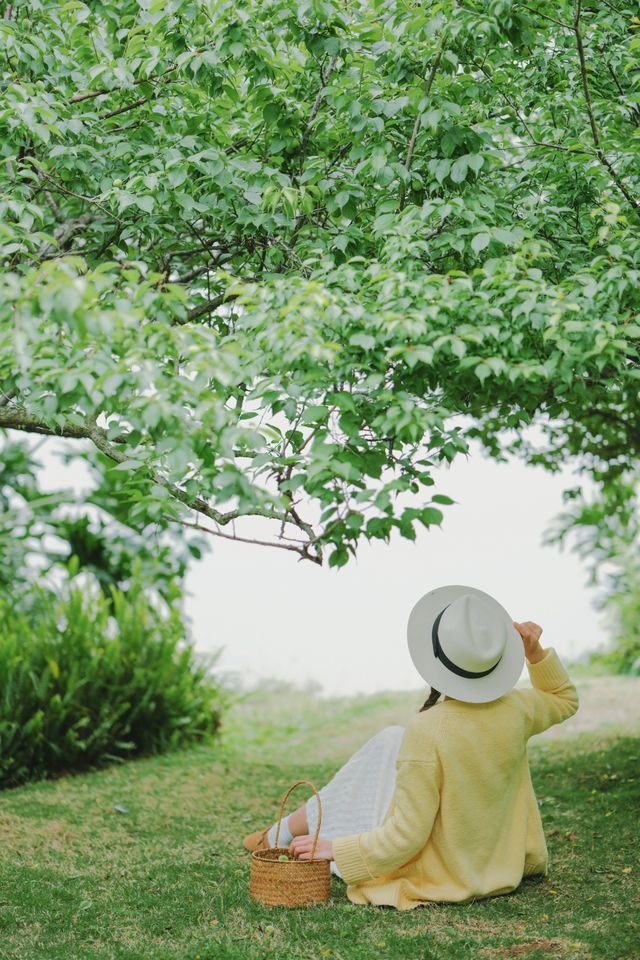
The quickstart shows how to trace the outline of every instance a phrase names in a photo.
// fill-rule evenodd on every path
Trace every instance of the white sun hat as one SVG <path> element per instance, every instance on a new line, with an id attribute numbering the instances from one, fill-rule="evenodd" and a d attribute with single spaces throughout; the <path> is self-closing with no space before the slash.
<path id="1" fill-rule="evenodd" d="M 430 686 L 453 698 L 472 703 L 487 702 L 498 698 L 512 689 L 518 680 L 524 665 L 524 645 L 509 613 L 493 598 L 479 589 L 460 585 L 448 585 L 431 590 L 420 598 L 411 610 L 407 630 L 410 655 L 417 670 Z"/>

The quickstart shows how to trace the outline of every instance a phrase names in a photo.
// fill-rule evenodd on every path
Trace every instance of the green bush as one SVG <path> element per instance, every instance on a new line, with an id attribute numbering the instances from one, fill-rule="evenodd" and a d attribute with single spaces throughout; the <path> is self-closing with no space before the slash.
<path id="1" fill-rule="evenodd" d="M 605 646 L 592 652 L 588 660 L 588 666 L 590 670 L 599 672 L 640 676 L 640 572 L 636 562 L 627 561 L 620 566 L 615 587 L 602 606 L 609 613 L 609 630 L 612 637 Z"/>
<path id="2" fill-rule="evenodd" d="M 71 583 L 58 597 L 39 589 L 28 612 L 16 609 L 8 598 L 0 598 L 0 786 L 10 786 L 62 772 L 79 771 L 111 761 L 165 751 L 190 741 L 208 739 L 217 731 L 228 696 L 205 666 L 196 664 L 192 647 L 184 641 L 184 625 L 177 610 L 162 616 L 137 580 L 125 594 L 114 587 L 110 599 Z"/>
<path id="3" fill-rule="evenodd" d="M 589 666 L 607 674 L 623 674 L 640 676 L 640 637 L 636 629 L 636 633 L 623 635 L 616 637 L 611 648 L 603 650 L 597 650 L 592 653 L 589 659 Z"/>

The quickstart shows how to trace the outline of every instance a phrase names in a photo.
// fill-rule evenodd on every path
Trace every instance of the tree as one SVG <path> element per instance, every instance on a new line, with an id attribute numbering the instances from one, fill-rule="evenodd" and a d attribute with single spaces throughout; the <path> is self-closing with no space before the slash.
<path id="1" fill-rule="evenodd" d="M 610 639 L 606 646 L 591 652 L 589 659 L 590 666 L 602 667 L 607 672 L 640 674 L 640 516 L 638 512 L 638 470 L 627 478 L 626 484 L 605 485 L 599 495 L 588 498 L 578 490 L 564 491 L 568 508 L 547 531 L 545 538 L 547 543 L 562 546 L 571 539 L 573 548 L 589 566 L 591 584 L 602 587 L 595 603 L 607 614 Z"/>
<path id="2" fill-rule="evenodd" d="M 62 583 L 80 573 L 94 577 L 109 610 L 113 602 L 113 589 L 124 591 L 136 580 L 143 583 L 169 606 L 175 607 L 183 594 L 182 586 L 189 558 L 201 554 L 202 539 L 182 536 L 180 531 L 148 531 L 145 537 L 128 524 L 128 504 L 122 497 L 112 474 L 93 467 L 97 481 L 94 487 L 83 495 L 73 490 L 42 491 L 38 482 L 43 470 L 34 450 L 29 450 L 25 443 L 0 442 L 0 592 L 16 607 L 29 607 L 38 600 L 32 592 L 35 584 L 57 594 Z"/>
<path id="3" fill-rule="evenodd" d="M 402 0 L 163 0 L 86 3 L 33 0 L 29 5 L 6 5 L 2 31 L 4 106 L 0 116 L 0 239 L 6 271 L 0 285 L 0 427 L 85 441 L 96 463 L 116 477 L 133 525 L 191 523 L 234 538 L 233 520 L 252 514 L 271 519 L 274 544 L 318 563 L 345 564 L 363 537 L 388 539 L 393 528 L 415 539 L 414 523 L 440 524 L 446 495 L 426 496 L 435 466 L 466 451 L 473 436 L 497 459 L 513 453 L 553 470 L 572 459 L 604 488 L 623 488 L 640 450 L 638 387 L 640 212 L 639 22 L 630 3 L 445 1 L 421 6 Z M 544 429 L 545 445 L 533 447 L 526 431 L 535 422 Z M 402 491 L 414 493 L 416 506 L 397 506 Z"/>

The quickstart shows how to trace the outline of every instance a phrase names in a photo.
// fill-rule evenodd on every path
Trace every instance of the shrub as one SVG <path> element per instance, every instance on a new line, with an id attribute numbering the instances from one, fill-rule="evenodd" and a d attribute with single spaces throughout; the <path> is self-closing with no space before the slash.
<path id="1" fill-rule="evenodd" d="M 134 581 L 127 593 L 111 587 L 111 598 L 70 583 L 59 598 L 43 590 L 36 591 L 29 612 L 16 609 L 7 598 L 0 597 L 0 786 L 10 786 L 61 772 L 76 771 L 138 755 L 163 752 L 190 741 L 209 739 L 217 731 L 228 695 L 204 665 L 196 665 L 192 646 L 184 640 L 185 627 L 177 610 L 163 615 L 145 594 L 141 581 Z"/>
<path id="2" fill-rule="evenodd" d="M 604 650 L 597 650 L 591 653 L 588 663 L 589 667 L 606 674 L 624 674 L 640 676 L 640 642 L 638 637 L 621 636 L 615 639 L 612 648 Z"/>
<path id="3" fill-rule="evenodd" d="M 617 674 L 640 675 L 640 578 L 637 573 L 633 576 L 629 575 L 623 587 L 611 596 L 608 601 L 608 607 L 613 616 L 613 638 L 606 649 L 593 652 L 589 660 L 590 665 Z"/>

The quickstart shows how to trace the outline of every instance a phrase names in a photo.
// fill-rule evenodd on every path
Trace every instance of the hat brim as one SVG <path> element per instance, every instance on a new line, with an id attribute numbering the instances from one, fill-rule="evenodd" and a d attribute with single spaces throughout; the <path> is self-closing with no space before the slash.
<path id="1" fill-rule="evenodd" d="M 524 665 L 524 646 L 520 635 L 514 626 L 511 616 L 493 597 L 476 588 L 460 585 L 448 585 L 428 592 L 417 601 L 410 614 L 407 629 L 409 652 L 417 670 L 430 686 L 453 698 L 472 703 L 488 702 L 498 698 L 511 690 L 518 680 Z M 450 671 L 433 653 L 432 636 L 432 626 L 439 613 L 449 604 L 463 594 L 474 594 L 491 603 L 498 614 L 504 618 L 508 634 L 508 639 L 502 658 L 494 671 L 485 677 L 473 678 L 461 677 Z"/>

